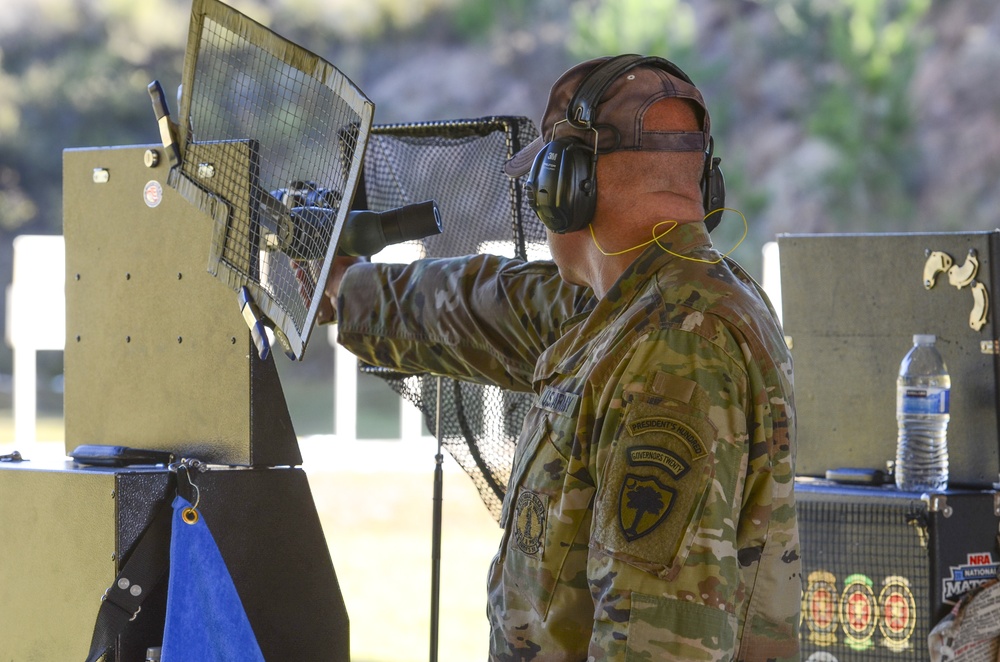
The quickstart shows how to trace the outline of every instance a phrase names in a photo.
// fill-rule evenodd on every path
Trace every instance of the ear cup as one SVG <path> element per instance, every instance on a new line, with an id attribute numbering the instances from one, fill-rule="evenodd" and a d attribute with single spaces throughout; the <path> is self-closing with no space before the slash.
<path id="1" fill-rule="evenodd" d="M 725 183 L 723 174 L 719 166 L 720 159 L 714 156 L 712 166 L 707 172 L 703 181 L 703 188 L 704 206 L 706 214 L 705 225 L 710 233 L 720 223 L 725 205 Z"/>
<path id="2" fill-rule="evenodd" d="M 644 65 L 658 68 L 692 85 L 694 81 L 674 63 L 659 57 L 628 54 L 610 58 L 587 75 L 574 94 L 567 108 L 566 121 L 578 128 L 590 128 L 594 122 L 598 104 L 615 80 L 633 68 Z M 703 174 L 701 184 L 704 207 L 706 215 L 705 223 L 708 230 L 712 230 L 720 223 L 725 205 L 725 183 L 719 164 L 721 159 L 714 157 L 714 139 L 710 136 L 706 148 Z"/>
<path id="3" fill-rule="evenodd" d="M 706 227 L 710 233 L 721 221 L 726 197 L 724 176 L 719 166 L 721 161 L 720 157 L 714 157 L 714 139 L 710 137 L 705 159 L 705 165 L 701 183 Z"/>
<path id="4" fill-rule="evenodd" d="M 525 183 L 528 202 L 544 225 L 554 233 L 561 234 L 581 230 L 591 222 L 596 205 L 597 194 L 596 179 L 596 155 L 593 148 L 574 138 L 559 138 L 547 143 L 536 156 Z"/>

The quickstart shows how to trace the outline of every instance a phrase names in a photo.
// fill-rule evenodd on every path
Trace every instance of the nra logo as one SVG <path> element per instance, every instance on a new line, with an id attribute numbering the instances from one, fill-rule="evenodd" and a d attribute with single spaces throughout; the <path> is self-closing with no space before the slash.
<path id="1" fill-rule="evenodd" d="M 949 567 L 951 576 L 942 579 L 942 598 L 947 603 L 954 603 L 971 590 L 996 577 L 1000 563 L 994 562 L 990 552 L 967 554 L 967 564 Z"/>

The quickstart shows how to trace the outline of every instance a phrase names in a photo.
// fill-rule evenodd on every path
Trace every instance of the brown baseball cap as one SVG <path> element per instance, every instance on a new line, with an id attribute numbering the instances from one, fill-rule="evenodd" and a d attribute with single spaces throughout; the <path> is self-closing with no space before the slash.
<path id="1" fill-rule="evenodd" d="M 540 128 L 541 135 L 505 163 L 504 172 L 513 178 L 528 173 L 536 156 L 551 139 L 573 136 L 590 145 L 598 139 L 598 153 L 628 150 L 673 151 L 707 151 L 710 137 L 710 117 L 701 92 L 693 84 L 657 65 L 658 58 L 640 58 L 636 56 L 620 56 L 616 58 L 603 57 L 583 62 L 566 71 L 552 86 Z M 643 115 L 654 103 L 667 98 L 689 99 L 700 107 L 703 119 L 701 131 L 648 131 L 643 128 Z M 583 84 L 593 87 L 595 80 L 587 76 L 597 68 L 613 58 L 626 66 L 625 71 L 614 79 L 596 102 L 596 107 L 583 111 L 590 112 L 589 129 L 587 118 L 576 117 L 574 123 L 567 121 L 571 103 L 579 110 L 575 97 Z M 626 58 L 639 58 L 632 61 L 649 60 L 628 68 Z"/>

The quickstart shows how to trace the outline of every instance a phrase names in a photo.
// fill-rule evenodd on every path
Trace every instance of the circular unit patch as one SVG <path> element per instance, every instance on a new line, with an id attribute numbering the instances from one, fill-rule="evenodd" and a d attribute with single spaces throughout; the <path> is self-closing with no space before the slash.
<path id="1" fill-rule="evenodd" d="M 541 550 L 545 519 L 545 507 L 540 497 L 535 493 L 528 491 L 522 491 L 515 504 L 515 526 L 513 534 L 514 541 L 518 549 L 527 555 L 537 555 Z"/>

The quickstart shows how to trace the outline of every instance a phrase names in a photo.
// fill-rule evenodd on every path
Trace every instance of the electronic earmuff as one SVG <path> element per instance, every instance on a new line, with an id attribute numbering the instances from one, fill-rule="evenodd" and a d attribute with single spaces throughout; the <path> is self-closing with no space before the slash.
<path id="1" fill-rule="evenodd" d="M 721 220 L 725 206 L 725 182 L 723 174 L 720 168 L 721 158 L 714 156 L 714 139 L 710 135 L 705 157 L 705 165 L 701 182 L 701 187 L 703 199 L 703 206 L 706 213 L 704 220 L 707 229 L 710 233 L 718 225 Z"/>
<path id="2" fill-rule="evenodd" d="M 566 110 L 566 118 L 556 123 L 549 141 L 536 156 L 525 180 L 525 190 L 529 205 L 548 229 L 558 235 L 585 229 L 591 222 L 596 205 L 597 189 L 596 169 L 600 126 L 593 124 L 597 105 L 611 84 L 628 70 L 643 65 L 653 65 L 692 85 L 691 79 L 678 67 L 664 58 L 633 55 L 622 55 L 607 60 L 588 74 L 579 86 Z M 720 222 L 725 201 L 725 184 L 719 165 L 721 159 L 713 156 L 714 142 L 710 137 L 705 153 L 705 165 L 701 185 L 706 216 L 705 223 L 710 232 Z M 578 129 L 588 129 L 594 133 L 592 145 L 575 137 L 555 138 L 556 126 L 564 121 Z"/>
<path id="3" fill-rule="evenodd" d="M 596 206 L 596 141 L 593 147 L 585 145 L 577 137 L 555 138 L 544 146 L 535 159 L 525 184 L 528 203 L 545 226 L 554 233 L 562 234 L 583 229 L 591 222 Z"/>

